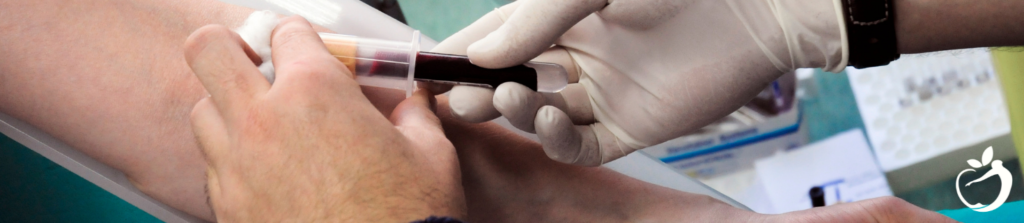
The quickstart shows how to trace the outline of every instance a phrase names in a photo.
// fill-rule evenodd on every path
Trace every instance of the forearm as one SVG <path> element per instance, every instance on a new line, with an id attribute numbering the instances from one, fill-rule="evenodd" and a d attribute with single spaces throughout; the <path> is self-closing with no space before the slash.
<path id="1" fill-rule="evenodd" d="M 202 25 L 213 23 L 236 26 L 246 17 L 250 10 L 212 1 L 191 0 L 179 1 L 12 1 L 0 1 L 0 45 L 0 96 L 0 110 L 34 125 L 93 158 L 124 172 L 143 192 L 171 206 L 207 219 L 212 218 L 202 186 L 205 182 L 203 163 L 187 120 L 190 109 L 205 93 L 185 64 L 181 47 L 189 33 Z"/>
<path id="2" fill-rule="evenodd" d="M 670 221 L 691 220 L 695 222 L 711 222 L 726 219 L 746 219 L 754 217 L 754 213 L 739 210 L 708 196 L 681 192 L 640 181 L 605 168 L 583 167 L 560 163 L 552 160 L 545 155 L 539 144 L 516 134 L 494 123 L 471 124 L 454 119 L 448 110 L 446 97 L 439 95 L 438 114 L 443 123 L 446 135 L 457 148 L 463 176 L 463 185 L 466 192 L 469 220 L 475 222 L 605 222 Z"/>
<path id="3" fill-rule="evenodd" d="M 1024 1 L 1014 0 L 992 0 L 984 1 L 962 0 L 894 0 L 897 44 L 898 52 L 903 53 L 918 53 L 954 49 L 978 47 L 1024 45 L 1024 12 Z"/>

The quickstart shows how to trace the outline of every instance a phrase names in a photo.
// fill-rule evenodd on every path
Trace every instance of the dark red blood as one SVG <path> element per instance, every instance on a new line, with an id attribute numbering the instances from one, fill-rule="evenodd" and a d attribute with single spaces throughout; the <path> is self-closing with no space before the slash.
<path id="1" fill-rule="evenodd" d="M 495 88 L 499 85 L 506 82 L 514 82 L 519 83 L 535 91 L 537 90 L 537 74 L 535 69 L 522 65 L 499 69 L 489 69 L 480 67 L 472 64 L 466 56 L 426 52 L 419 52 L 416 57 L 415 74 L 415 79 L 420 79 L 444 81 L 470 83 L 485 84 Z"/>

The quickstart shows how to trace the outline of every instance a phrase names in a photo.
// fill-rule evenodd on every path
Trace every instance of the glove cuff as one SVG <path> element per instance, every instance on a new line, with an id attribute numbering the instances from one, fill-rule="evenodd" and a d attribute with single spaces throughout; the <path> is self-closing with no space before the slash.
<path id="1" fill-rule="evenodd" d="M 730 7 L 746 28 L 768 58 L 780 71 L 786 72 L 799 68 L 822 68 L 827 71 L 841 71 L 847 64 L 849 56 L 841 3 L 842 0 L 817 0 L 813 1 L 795 0 L 766 0 L 758 1 L 736 0 L 727 0 Z"/>

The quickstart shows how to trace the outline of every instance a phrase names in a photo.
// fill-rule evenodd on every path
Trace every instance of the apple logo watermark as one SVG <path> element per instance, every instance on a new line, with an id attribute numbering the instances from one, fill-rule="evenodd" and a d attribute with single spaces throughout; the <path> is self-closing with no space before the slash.
<path id="1" fill-rule="evenodd" d="M 982 181 L 994 176 L 998 176 L 1001 182 L 1001 187 L 997 197 L 990 205 L 984 205 L 980 203 L 970 204 L 966 201 L 962 195 L 959 184 L 961 175 L 967 172 L 975 172 L 975 169 L 965 169 L 958 174 L 955 182 L 956 184 L 956 191 L 961 201 L 968 207 L 977 212 L 988 212 L 994 210 L 1002 205 L 1008 198 L 1012 184 L 1012 179 L 1011 172 L 1002 165 L 1004 163 L 1000 160 L 992 160 L 993 156 L 993 149 L 991 146 L 983 151 L 981 162 L 974 159 L 967 160 L 967 163 L 974 168 L 980 168 L 985 166 L 991 164 L 992 168 L 981 177 L 966 184 L 967 187 L 974 183 Z"/>

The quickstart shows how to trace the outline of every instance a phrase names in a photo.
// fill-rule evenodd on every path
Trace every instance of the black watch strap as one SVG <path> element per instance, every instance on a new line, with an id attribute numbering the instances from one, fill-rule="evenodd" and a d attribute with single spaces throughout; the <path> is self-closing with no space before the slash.
<path id="1" fill-rule="evenodd" d="M 895 11 L 891 0 L 840 0 L 842 4 L 849 50 L 848 64 L 857 68 L 862 68 L 886 65 L 900 56 L 897 50 L 894 21 Z"/>

